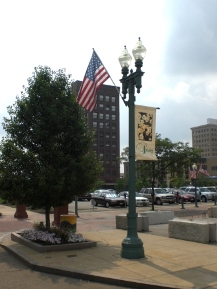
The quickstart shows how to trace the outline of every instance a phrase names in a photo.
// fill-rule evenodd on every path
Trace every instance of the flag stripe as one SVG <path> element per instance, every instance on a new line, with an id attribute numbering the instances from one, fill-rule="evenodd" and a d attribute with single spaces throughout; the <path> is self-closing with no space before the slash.
<path id="1" fill-rule="evenodd" d="M 199 170 L 199 172 L 207 176 L 210 176 L 207 170 L 206 171 L 202 165 L 201 166 Z"/>
<path id="2" fill-rule="evenodd" d="M 81 86 L 77 97 L 77 103 L 83 107 L 87 110 L 91 112 L 95 107 L 96 105 L 96 92 L 106 80 L 110 77 L 105 68 L 101 62 L 94 50 L 86 72 Z"/>

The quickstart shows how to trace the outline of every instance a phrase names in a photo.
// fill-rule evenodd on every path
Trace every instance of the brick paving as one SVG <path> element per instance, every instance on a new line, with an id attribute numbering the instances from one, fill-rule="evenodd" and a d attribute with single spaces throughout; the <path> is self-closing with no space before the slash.
<path id="1" fill-rule="evenodd" d="M 116 226 L 115 220 L 115 216 L 123 213 L 127 213 L 127 208 L 112 208 L 103 210 L 98 211 L 88 211 L 83 210 L 79 212 L 79 216 L 77 219 L 77 232 L 89 232 L 105 230 L 114 230 Z M 4 236 L 12 232 L 22 229 L 26 228 L 30 228 L 34 222 L 38 222 L 46 220 L 43 211 L 39 212 L 27 210 L 28 215 L 28 219 L 20 219 L 14 218 L 14 214 L 17 208 L 6 206 L 0 205 L 0 212 L 3 214 L 0 217 L 0 239 Z M 209 207 L 214 204 L 210 203 L 203 203 L 199 205 L 199 208 L 195 208 L 193 204 L 187 204 L 186 209 L 182 209 L 179 205 L 171 207 L 165 206 L 156 206 L 155 209 L 162 210 L 173 210 L 175 217 L 181 217 L 188 218 L 193 217 L 202 218 L 204 212 L 206 213 Z M 138 213 L 142 211 L 148 210 L 148 211 L 152 208 L 151 207 L 140 207 L 136 209 Z M 51 214 L 50 218 L 51 224 L 53 220 L 53 214 Z"/>

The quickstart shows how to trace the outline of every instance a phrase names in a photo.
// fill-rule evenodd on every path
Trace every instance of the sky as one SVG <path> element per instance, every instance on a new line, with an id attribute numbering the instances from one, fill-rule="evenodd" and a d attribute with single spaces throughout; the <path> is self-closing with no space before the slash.
<path id="1" fill-rule="evenodd" d="M 47 65 L 53 70 L 64 69 L 75 80 L 83 80 L 84 75 L 92 54 L 92 48 L 94 48 L 110 75 L 113 81 L 107 80 L 104 84 L 120 86 L 121 68 L 118 59 L 125 45 L 131 55 L 139 36 L 147 50 L 142 69 L 145 73 L 142 80 L 142 86 L 140 94 L 136 94 L 136 105 L 158 107 L 156 119 L 156 131 L 163 138 L 168 138 L 173 142 L 182 141 L 191 143 L 191 127 L 206 124 L 208 118 L 217 118 L 217 0 L 138 0 L 134 1 L 124 0 L 113 1 L 87 0 L 74 1 L 70 0 L 18 0 L 0 1 L 0 35 L 1 39 L 0 64 L 0 137 L 6 135 L 1 125 L 3 117 L 7 117 L 7 106 L 14 104 L 17 96 L 21 94 L 23 85 L 27 86 L 27 79 L 33 75 L 34 67 Z M 128 109 L 120 99 L 120 151 L 128 145 Z M 135 69 L 133 60 L 130 69 Z"/>

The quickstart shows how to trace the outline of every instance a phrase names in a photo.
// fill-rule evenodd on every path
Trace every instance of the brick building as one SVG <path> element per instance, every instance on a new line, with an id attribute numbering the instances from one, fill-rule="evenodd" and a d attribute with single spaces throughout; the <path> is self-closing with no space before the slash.
<path id="1" fill-rule="evenodd" d="M 199 148 L 203 150 L 201 154 L 201 159 L 198 161 L 205 166 L 210 175 L 217 175 L 217 119 L 214 119 L 211 118 L 207 119 L 207 124 L 206 124 L 191 128 L 192 134 L 192 147 L 195 148 Z"/>
<path id="2" fill-rule="evenodd" d="M 103 188 L 114 188 L 115 183 L 116 179 L 120 177 L 120 165 L 117 160 L 120 155 L 120 142 L 119 107 L 119 93 L 115 87 L 110 85 L 102 85 L 100 89 L 97 92 L 97 101 L 96 108 L 91 112 L 87 112 L 88 125 L 89 129 L 95 130 L 95 140 L 91 149 L 94 150 L 103 162 L 104 170 L 100 178 L 105 182 Z M 75 81 L 73 87 L 74 90 L 77 94 L 82 82 L 80 81 Z"/>

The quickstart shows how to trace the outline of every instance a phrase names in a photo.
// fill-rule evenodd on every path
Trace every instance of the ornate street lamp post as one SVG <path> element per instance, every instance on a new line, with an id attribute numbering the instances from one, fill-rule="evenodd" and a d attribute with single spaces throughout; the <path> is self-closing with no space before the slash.
<path id="1" fill-rule="evenodd" d="M 195 207 L 198 207 L 197 200 L 197 165 L 194 163 L 192 166 L 192 168 L 195 172 L 195 178 L 192 179 L 195 187 Z"/>
<path id="2" fill-rule="evenodd" d="M 121 257 L 128 259 L 138 259 L 144 257 L 144 251 L 142 239 L 138 238 L 137 229 L 137 218 L 135 196 L 135 182 L 136 178 L 135 173 L 135 104 L 134 106 L 135 98 L 135 86 L 137 89 L 137 93 L 140 93 L 140 89 L 142 86 L 142 77 L 144 73 L 140 70 L 143 65 L 143 59 L 146 53 L 146 49 L 139 38 L 138 42 L 132 52 L 135 59 L 135 65 L 136 69 L 135 73 L 131 68 L 129 76 L 129 68 L 132 58 L 128 52 L 126 46 L 119 58 L 119 61 L 122 68 L 122 72 L 123 76 L 120 80 L 122 84 L 123 102 L 124 100 L 125 105 L 129 107 L 129 202 L 127 218 L 127 236 L 122 242 Z M 126 100 L 126 96 L 127 92 L 129 95 L 128 100 Z"/>

